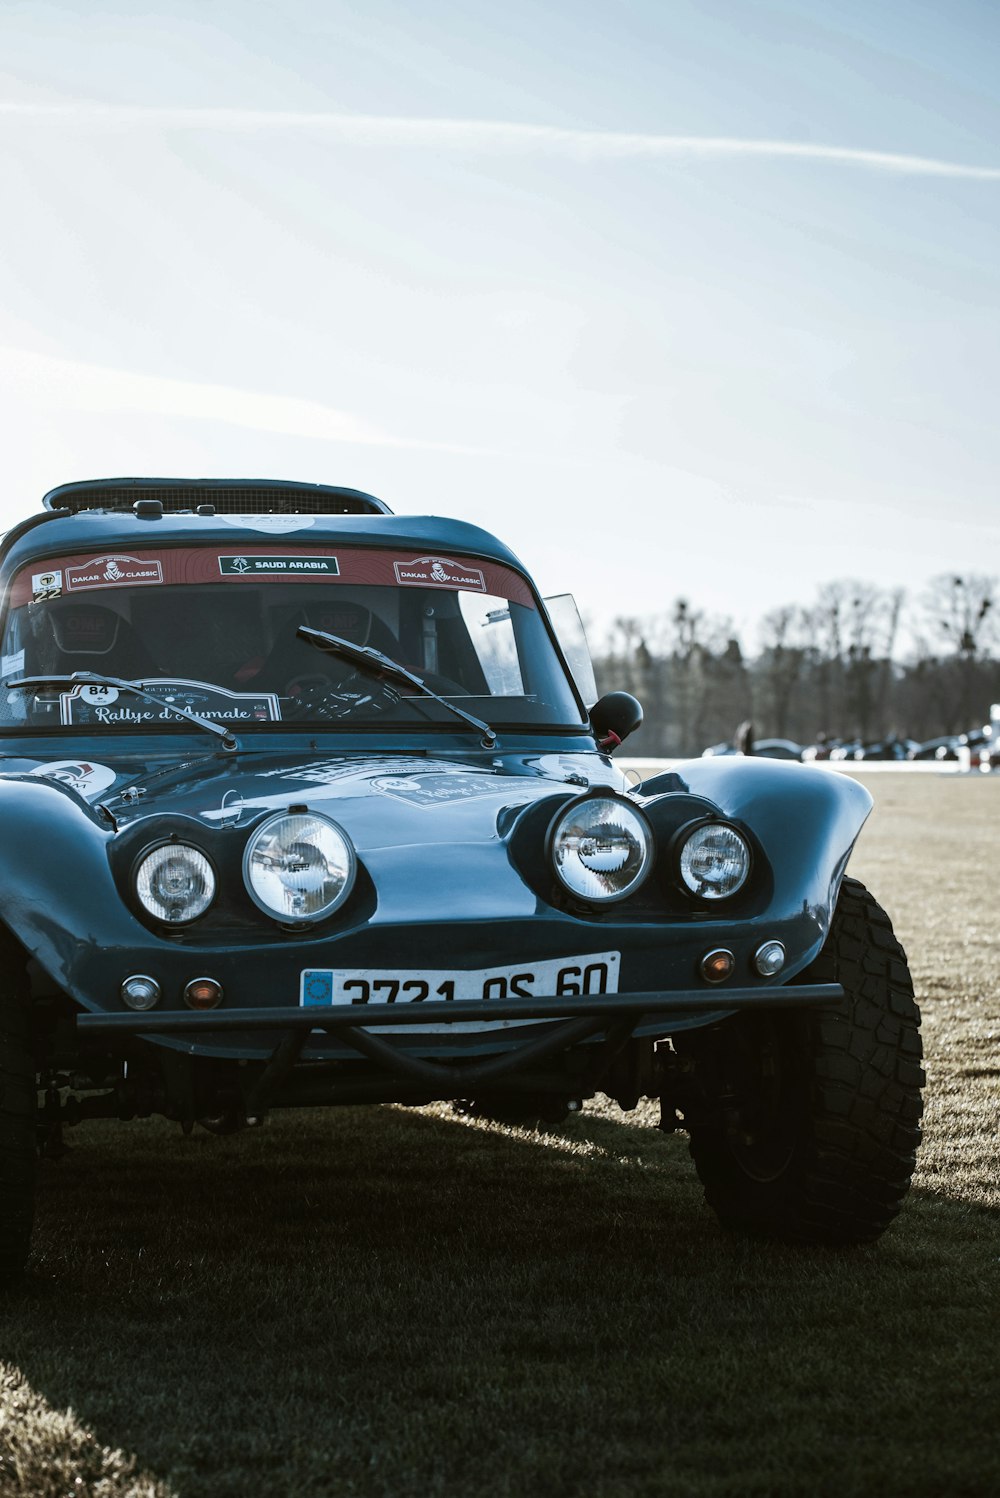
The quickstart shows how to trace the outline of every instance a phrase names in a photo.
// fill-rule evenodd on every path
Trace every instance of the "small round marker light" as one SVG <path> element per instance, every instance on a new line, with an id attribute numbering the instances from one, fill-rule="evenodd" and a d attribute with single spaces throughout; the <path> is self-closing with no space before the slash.
<path id="1" fill-rule="evenodd" d="M 700 965 L 701 974 L 706 981 L 712 983 L 719 983 L 731 976 L 735 966 L 735 959 L 733 953 L 727 949 L 715 949 L 703 955 Z"/>
<path id="2" fill-rule="evenodd" d="M 184 1001 L 190 1008 L 201 1011 L 213 1009 L 218 1006 L 224 996 L 222 986 L 215 980 L 209 977 L 199 977 L 188 982 L 183 991 Z"/>
<path id="3" fill-rule="evenodd" d="M 777 940 L 771 940 L 762 944 L 755 952 L 753 958 L 753 965 L 755 969 L 761 976 L 768 977 L 776 975 L 784 967 L 785 957 L 785 950 L 782 943 Z"/>
<path id="4" fill-rule="evenodd" d="M 124 1004 L 134 1011 L 145 1012 L 154 1007 L 159 1000 L 161 992 L 159 983 L 153 978 L 147 975 L 136 974 L 128 977 L 121 984 L 120 995 Z"/>

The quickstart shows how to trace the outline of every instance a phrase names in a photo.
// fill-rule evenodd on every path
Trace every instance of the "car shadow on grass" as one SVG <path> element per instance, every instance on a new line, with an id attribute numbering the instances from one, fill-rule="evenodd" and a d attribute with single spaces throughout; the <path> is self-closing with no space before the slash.
<path id="1" fill-rule="evenodd" d="M 7 1484 L 0 1437 L 0 1495 L 100 1489 L 103 1498 L 174 1490 L 188 1498 L 251 1493 L 462 1493 L 491 1473 L 490 1493 L 624 1492 L 622 1470 L 654 1474 L 666 1443 L 687 1443 L 706 1481 L 716 1467 L 711 1413 L 725 1400 L 742 1442 L 757 1451 L 759 1401 L 745 1399 L 766 1378 L 771 1399 L 793 1398 L 800 1379 L 819 1380 L 843 1422 L 845 1401 L 864 1407 L 856 1373 L 876 1346 L 908 1336 L 923 1371 L 954 1348 L 957 1321 L 984 1314 L 969 1268 L 998 1254 L 998 1216 L 918 1190 L 881 1245 L 844 1252 L 761 1243 L 723 1235 L 703 1204 L 684 1138 L 589 1112 L 544 1134 L 461 1120 L 446 1111 L 387 1108 L 275 1116 L 265 1129 L 224 1140 L 202 1133 L 187 1138 L 161 1121 L 80 1129 L 65 1160 L 46 1163 L 35 1254 L 25 1286 L 2 1304 L 3 1359 L 24 1382 L 8 1381 L 6 1414 L 20 1411 L 8 1445 L 21 1463 L 22 1486 Z M 949 1318 L 947 1339 L 932 1315 L 935 1304 Z M 936 1432 L 945 1452 L 967 1439 Z M 929 1315 L 914 1327 L 915 1296 Z"/>

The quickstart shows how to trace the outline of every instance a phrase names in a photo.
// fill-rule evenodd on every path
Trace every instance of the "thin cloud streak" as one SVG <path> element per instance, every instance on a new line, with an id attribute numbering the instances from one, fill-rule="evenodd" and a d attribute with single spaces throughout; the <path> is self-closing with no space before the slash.
<path id="1" fill-rule="evenodd" d="M 473 119 L 436 119 L 312 112 L 216 108 L 171 108 L 69 103 L 52 104 L 0 102 L 0 120 L 71 124 L 76 128 L 115 130 L 142 128 L 236 132 L 314 132 L 344 146 L 414 148 L 482 153 L 550 155 L 587 162 L 625 160 L 715 159 L 728 160 L 756 158 L 846 165 L 888 173 L 1000 182 L 1000 167 L 978 166 L 930 157 L 819 144 L 769 140 L 595 131 Z"/>
<path id="2" fill-rule="evenodd" d="M 97 415 L 136 414 L 176 420 L 213 421 L 293 438 L 387 448 L 427 450 L 461 455 L 498 456 L 489 450 L 432 441 L 414 440 L 393 435 L 355 415 L 309 400 L 243 390 L 233 387 L 137 373 L 0 346 L 0 392 L 10 400 L 38 404 L 47 410 L 70 409 Z"/>

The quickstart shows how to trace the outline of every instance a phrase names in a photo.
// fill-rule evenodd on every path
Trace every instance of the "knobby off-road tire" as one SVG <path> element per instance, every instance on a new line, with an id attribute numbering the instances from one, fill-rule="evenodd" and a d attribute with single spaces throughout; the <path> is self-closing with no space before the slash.
<path id="1" fill-rule="evenodd" d="M 846 999 L 830 1010 L 785 1011 L 737 1021 L 744 1074 L 753 1077 L 752 1102 L 739 1122 L 691 1127 L 690 1149 L 708 1201 L 726 1227 L 787 1238 L 844 1244 L 874 1240 L 898 1213 L 910 1184 L 920 1137 L 922 1071 L 919 1016 L 905 955 L 883 910 L 859 881 L 844 879 L 827 942 L 800 982 L 840 982 Z"/>
<path id="2" fill-rule="evenodd" d="M 37 1153 L 36 1122 L 37 1100 L 35 1064 L 31 1041 L 31 1016 L 24 953 L 0 931 L 0 1284 L 9 1283 L 19 1278 L 28 1255 L 33 1221 Z"/>

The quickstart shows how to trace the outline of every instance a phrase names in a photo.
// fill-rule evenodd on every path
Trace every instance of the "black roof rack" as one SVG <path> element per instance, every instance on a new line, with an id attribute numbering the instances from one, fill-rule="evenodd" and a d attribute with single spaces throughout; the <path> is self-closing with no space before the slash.
<path id="1" fill-rule="evenodd" d="M 207 513 L 234 514 L 391 514 L 390 508 L 377 498 L 357 489 L 301 482 L 263 479 L 177 479 L 134 477 L 74 482 L 59 486 L 43 496 L 46 510 L 78 512 L 88 510 L 130 511 L 138 501 L 157 501 L 165 513 L 196 511 L 204 505 Z"/>

